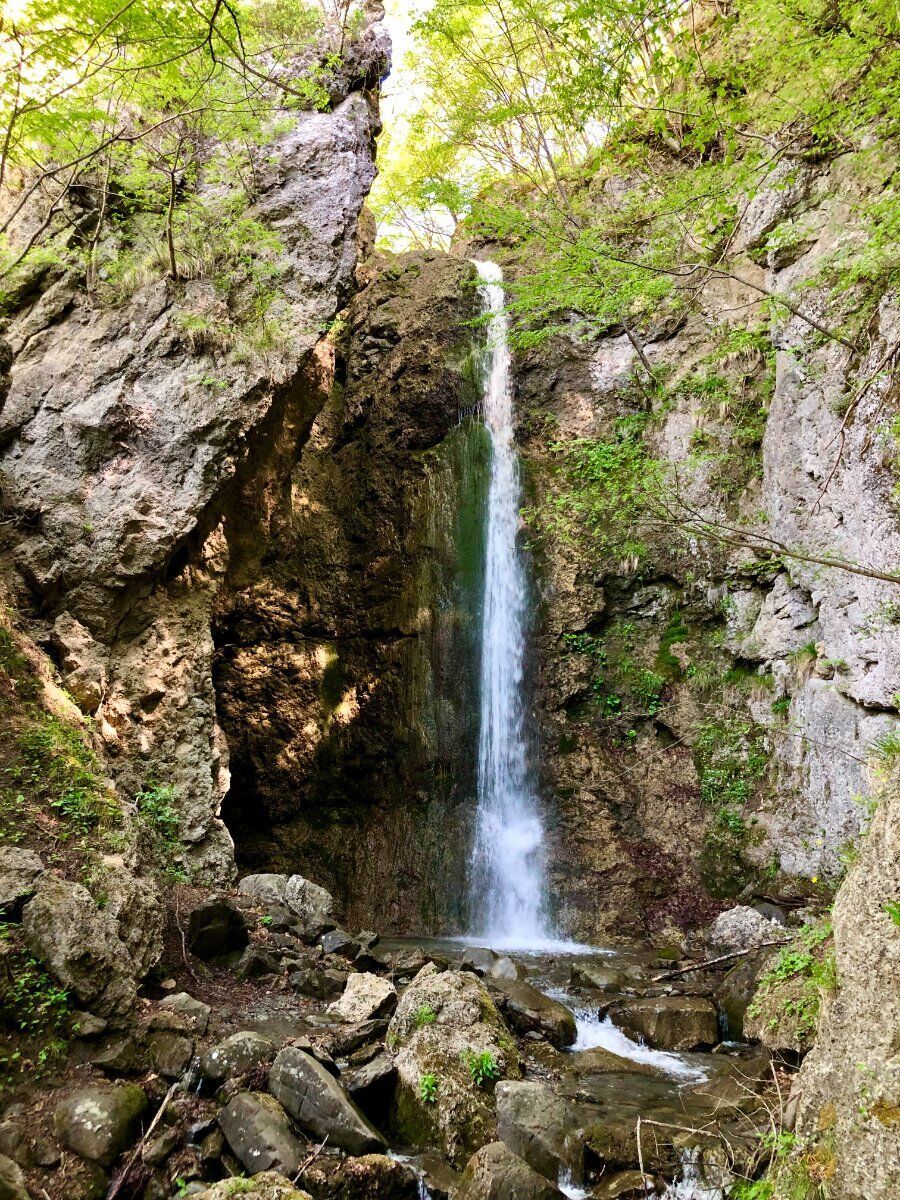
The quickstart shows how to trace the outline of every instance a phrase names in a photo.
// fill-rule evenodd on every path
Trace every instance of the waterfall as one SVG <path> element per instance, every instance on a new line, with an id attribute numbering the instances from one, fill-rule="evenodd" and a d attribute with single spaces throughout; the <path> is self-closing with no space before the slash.
<path id="1" fill-rule="evenodd" d="M 482 310 L 489 316 L 482 413 L 491 444 L 482 622 L 480 685 L 480 728 L 478 754 L 478 799 L 471 890 L 474 932 L 494 944 L 533 946 L 549 937 L 544 910 L 543 833 L 529 761 L 523 699 L 528 580 L 517 543 L 520 497 L 519 463 L 514 442 L 510 352 L 501 268 L 492 262 L 477 262 Z"/>

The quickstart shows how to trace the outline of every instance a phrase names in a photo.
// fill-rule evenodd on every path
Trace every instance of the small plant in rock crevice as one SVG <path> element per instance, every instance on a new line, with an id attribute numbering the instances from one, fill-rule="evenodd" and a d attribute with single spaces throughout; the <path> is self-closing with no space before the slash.
<path id="1" fill-rule="evenodd" d="M 419 1029 L 435 1022 L 437 1017 L 436 1012 L 430 1004 L 424 1003 L 416 1010 L 413 1018 L 415 1027 Z"/>
<path id="2" fill-rule="evenodd" d="M 891 920 L 896 926 L 900 927 L 900 902 L 894 901 L 885 901 L 882 905 L 882 910 L 889 916 Z"/>
<path id="3" fill-rule="evenodd" d="M 755 997 L 748 1009 L 748 1016 L 759 1016 L 764 999 L 786 984 L 799 985 L 799 996 L 795 986 L 790 995 L 777 1006 L 777 1012 L 773 1020 L 776 1024 L 782 1019 L 789 1020 L 805 1033 L 814 1034 L 817 1027 L 822 994 L 835 991 L 838 986 L 835 952 L 831 940 L 833 931 L 830 918 L 817 923 L 804 926 L 790 944 L 780 950 L 772 964 L 760 978 Z"/>
<path id="4" fill-rule="evenodd" d="M 463 1055 L 463 1061 L 473 1082 L 477 1087 L 482 1088 L 488 1083 L 498 1078 L 500 1074 L 500 1068 L 494 1056 L 488 1051 L 479 1052 L 469 1051 Z"/>
<path id="5" fill-rule="evenodd" d="M 178 883 L 188 882 L 188 875 L 178 860 L 183 851 L 183 844 L 180 838 L 180 820 L 175 805 L 178 793 L 172 785 L 148 784 L 136 795 L 137 823 L 149 844 L 150 853 L 157 867 L 169 882 Z"/>
<path id="6" fill-rule="evenodd" d="M 425 1103 L 431 1104 L 436 1102 L 438 1091 L 438 1079 L 436 1074 L 428 1072 L 423 1074 L 420 1078 L 419 1086 L 420 1098 Z"/>

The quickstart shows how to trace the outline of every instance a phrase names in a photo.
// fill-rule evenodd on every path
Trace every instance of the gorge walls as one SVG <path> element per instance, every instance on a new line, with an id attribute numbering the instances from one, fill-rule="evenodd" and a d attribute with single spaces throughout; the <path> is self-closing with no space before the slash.
<path id="1" fill-rule="evenodd" d="M 240 862 L 255 869 L 300 870 L 328 886 L 345 902 L 349 919 L 393 930 L 460 928 L 472 812 L 478 721 L 477 652 L 487 448 L 483 428 L 465 415 L 478 402 L 477 335 L 468 324 L 475 311 L 474 270 L 465 260 L 445 256 L 410 255 L 381 262 L 374 279 L 353 301 L 336 338 L 336 382 L 285 480 L 280 505 L 266 529 L 258 529 L 250 540 L 264 548 L 251 584 L 222 598 L 216 615 L 217 685 L 221 721 L 231 751 L 232 783 L 223 814 L 238 842 Z"/>
<path id="2" fill-rule="evenodd" d="M 283 283 L 278 320 L 282 333 L 264 353 L 230 353 L 231 343 L 216 332 L 228 326 L 229 308 L 209 280 L 147 282 L 115 307 L 95 304 L 77 278 L 39 260 L 4 333 L 13 354 L 9 388 L 0 416 L 0 458 L 5 516 L 3 545 L 10 595 L 33 635 L 59 663 L 61 680 L 97 729 L 101 746 L 125 803 L 150 782 L 175 787 L 186 866 L 197 881 L 226 882 L 234 877 L 232 841 L 217 813 L 229 784 L 227 749 L 218 722 L 212 676 L 211 609 L 233 562 L 241 520 L 241 492 L 249 476 L 262 502 L 275 504 L 265 485 L 277 486 L 277 469 L 268 462 L 304 438 L 331 385 L 330 364 L 320 339 L 353 287 L 359 214 L 374 176 L 374 137 L 379 125 L 373 88 L 386 69 L 389 46 L 378 24 L 368 24 L 348 58 L 351 68 L 336 84 L 330 111 L 286 113 L 274 145 L 260 149 L 254 219 L 278 231 L 283 248 L 276 268 Z"/>

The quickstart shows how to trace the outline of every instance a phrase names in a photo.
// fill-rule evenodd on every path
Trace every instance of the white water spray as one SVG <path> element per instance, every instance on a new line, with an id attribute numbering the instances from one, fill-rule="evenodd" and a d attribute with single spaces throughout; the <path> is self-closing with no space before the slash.
<path id="1" fill-rule="evenodd" d="M 477 262 L 483 311 L 489 315 L 487 361 L 482 410 L 492 449 L 489 487 L 481 660 L 480 725 L 478 764 L 478 801 L 472 883 L 473 916 L 479 934 L 492 945 L 535 947 L 549 938 L 544 909 L 543 835 L 528 758 L 523 699 L 527 590 L 523 561 L 516 543 L 520 498 L 519 464 L 514 442 L 510 353 L 501 268 L 492 262 Z"/>

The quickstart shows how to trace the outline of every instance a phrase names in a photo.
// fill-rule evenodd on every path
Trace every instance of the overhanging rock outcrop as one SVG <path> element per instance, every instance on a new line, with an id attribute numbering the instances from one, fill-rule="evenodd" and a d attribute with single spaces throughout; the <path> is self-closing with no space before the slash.
<path id="1" fill-rule="evenodd" d="M 118 308 L 97 309 L 68 275 L 58 280 L 11 320 L 6 336 L 13 352 L 8 394 L 0 412 L 0 470 L 4 507 L 15 531 L 7 547 L 22 607 L 46 621 L 64 678 L 87 711 L 95 716 L 126 798 L 151 779 L 175 785 L 190 866 L 199 880 L 224 881 L 233 874 L 232 842 L 216 815 L 228 783 L 227 752 L 216 722 L 210 626 L 211 605 L 235 563 L 242 481 L 247 472 L 267 476 L 267 462 L 303 439 L 330 386 L 331 356 L 321 339 L 353 287 L 360 212 L 374 176 L 374 137 L 378 130 L 376 87 L 388 64 L 389 44 L 377 22 L 368 25 L 353 48 L 353 67 L 326 112 L 288 112 L 280 125 L 290 124 L 258 157 L 259 193 L 252 215 L 280 237 L 280 326 L 287 332 L 275 348 L 248 361 L 189 334 L 191 316 L 214 317 L 219 298 L 205 280 L 149 282 Z"/>

